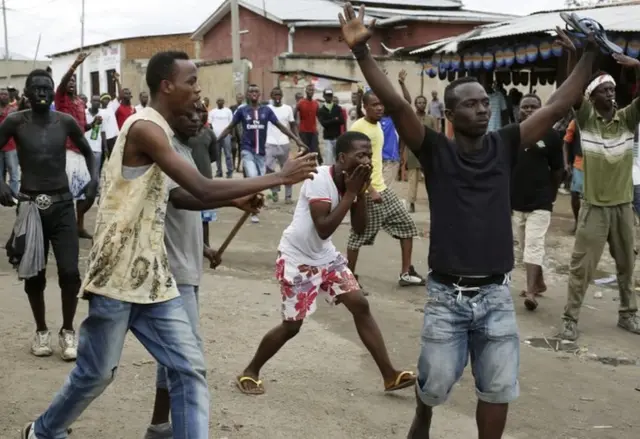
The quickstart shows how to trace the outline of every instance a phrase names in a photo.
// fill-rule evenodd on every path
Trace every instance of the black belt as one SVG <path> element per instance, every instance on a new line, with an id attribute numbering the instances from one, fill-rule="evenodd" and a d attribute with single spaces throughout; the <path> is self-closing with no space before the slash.
<path id="1" fill-rule="evenodd" d="M 20 201 L 30 201 L 34 203 L 38 209 L 42 210 L 46 210 L 54 204 L 66 201 L 70 201 L 73 200 L 73 195 L 69 192 L 63 192 L 65 193 L 53 194 L 42 194 L 32 195 L 21 193 L 17 196 Z"/>
<path id="2" fill-rule="evenodd" d="M 450 287 L 475 288 L 491 285 L 503 285 L 508 275 L 504 274 L 499 274 L 482 277 L 469 277 L 459 276 L 435 272 L 431 272 L 429 275 L 434 281 Z M 468 297 L 475 297 L 479 291 L 475 291 L 461 291 L 461 294 Z"/>

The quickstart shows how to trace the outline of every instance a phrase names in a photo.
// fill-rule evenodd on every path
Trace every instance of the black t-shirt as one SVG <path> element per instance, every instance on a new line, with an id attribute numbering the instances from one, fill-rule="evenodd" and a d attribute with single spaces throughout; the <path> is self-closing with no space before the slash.
<path id="1" fill-rule="evenodd" d="M 553 180 L 555 172 L 563 169 L 562 140 L 555 130 L 551 130 L 535 145 L 520 149 L 516 165 L 513 172 L 511 191 L 511 205 L 513 210 L 524 212 L 531 212 L 535 210 L 551 210 L 555 197 Z"/>
<path id="2" fill-rule="evenodd" d="M 520 128 L 518 124 L 511 124 L 497 131 L 485 134 L 482 140 L 482 149 L 472 154 L 464 154 L 454 141 L 426 127 L 426 132 L 419 158 L 424 171 L 431 212 L 429 264 L 431 270 L 447 274 L 472 276 L 510 273 L 514 265 L 510 197 L 511 170 L 516 160 L 520 142 Z"/>

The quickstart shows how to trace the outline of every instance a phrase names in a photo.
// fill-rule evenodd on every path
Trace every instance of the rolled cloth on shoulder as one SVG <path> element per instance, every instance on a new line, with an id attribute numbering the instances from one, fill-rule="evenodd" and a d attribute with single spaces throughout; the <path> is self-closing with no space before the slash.
<path id="1" fill-rule="evenodd" d="M 45 259 L 43 233 L 41 219 L 38 209 L 35 203 L 31 202 L 21 202 L 18 208 L 18 215 L 12 233 L 6 246 L 6 250 L 9 261 L 17 270 L 19 279 L 28 279 L 34 277 L 45 268 Z"/>

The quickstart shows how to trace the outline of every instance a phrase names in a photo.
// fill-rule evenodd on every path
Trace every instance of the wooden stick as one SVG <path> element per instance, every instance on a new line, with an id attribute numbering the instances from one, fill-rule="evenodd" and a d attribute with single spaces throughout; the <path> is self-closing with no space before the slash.
<path id="1" fill-rule="evenodd" d="M 217 253 L 218 257 L 221 259 L 223 253 L 229 245 L 240 229 L 251 215 L 250 211 L 243 214 L 220 247 L 218 248 Z"/>

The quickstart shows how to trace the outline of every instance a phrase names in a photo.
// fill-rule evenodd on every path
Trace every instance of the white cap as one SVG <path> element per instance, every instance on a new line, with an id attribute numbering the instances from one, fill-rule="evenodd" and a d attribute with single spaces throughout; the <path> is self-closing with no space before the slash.
<path id="1" fill-rule="evenodd" d="M 331 89 L 325 89 L 323 92 L 323 94 L 328 94 L 333 95 L 333 90 Z"/>

